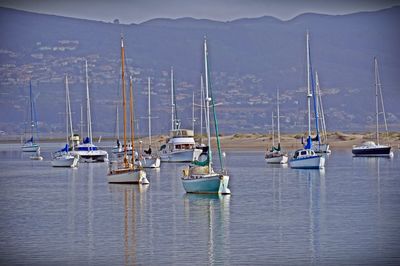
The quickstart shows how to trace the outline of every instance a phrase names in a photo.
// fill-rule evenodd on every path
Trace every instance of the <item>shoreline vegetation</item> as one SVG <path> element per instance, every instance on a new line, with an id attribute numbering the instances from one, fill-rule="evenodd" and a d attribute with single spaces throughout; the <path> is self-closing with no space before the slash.
<path id="1" fill-rule="evenodd" d="M 241 134 L 221 135 L 220 138 L 222 147 L 226 150 L 256 150 L 261 151 L 270 149 L 272 144 L 272 138 L 271 134 L 247 133 L 239 133 Z M 350 149 L 354 145 L 359 145 L 366 141 L 375 141 L 376 138 L 374 133 L 345 133 L 337 131 L 337 132 L 328 132 L 328 142 L 332 149 Z M 300 133 L 293 134 L 281 134 L 281 146 L 283 150 L 291 150 L 301 148 L 301 138 L 306 139 L 305 135 Z M 400 132 L 389 132 L 388 137 L 383 132 L 380 136 L 380 143 L 392 145 L 392 148 L 396 149 L 400 147 Z M 0 138 L 0 144 L 16 144 L 21 143 L 20 136 L 4 136 Z M 47 143 L 64 143 L 66 138 L 59 137 L 42 137 L 40 142 Z M 165 135 L 151 137 L 157 148 L 163 144 L 168 137 Z M 103 137 L 98 145 L 101 146 L 101 143 L 106 142 L 115 142 L 115 137 Z M 137 140 L 135 145 L 139 145 L 139 141 L 142 141 L 142 145 L 147 149 L 147 137 L 142 137 Z M 196 134 L 195 138 L 198 143 L 200 139 L 200 136 Z M 211 141 L 215 143 L 215 137 L 213 137 Z M 95 138 L 94 142 L 98 142 L 99 138 Z M 277 140 L 275 137 L 275 145 L 277 145 Z M 203 144 L 205 140 L 205 137 L 203 137 Z"/>

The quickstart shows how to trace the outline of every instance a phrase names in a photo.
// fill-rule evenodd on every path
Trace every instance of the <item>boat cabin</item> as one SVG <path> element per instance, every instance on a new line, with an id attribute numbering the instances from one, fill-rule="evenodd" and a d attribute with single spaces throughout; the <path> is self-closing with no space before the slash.
<path id="1" fill-rule="evenodd" d="M 315 150 L 307 149 L 303 149 L 295 151 L 293 158 L 300 158 L 316 156 L 315 152 L 313 151 Z"/>

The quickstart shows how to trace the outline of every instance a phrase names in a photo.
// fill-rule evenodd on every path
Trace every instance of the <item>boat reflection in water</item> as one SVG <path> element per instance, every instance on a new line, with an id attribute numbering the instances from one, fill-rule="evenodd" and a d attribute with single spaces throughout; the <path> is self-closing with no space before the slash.
<path id="1" fill-rule="evenodd" d="M 120 197 L 122 197 L 124 209 L 123 223 L 124 223 L 123 241 L 124 245 L 124 265 L 135 265 L 140 263 L 137 257 L 137 251 L 141 241 L 146 238 L 141 234 L 144 228 L 146 233 L 146 222 L 141 219 L 141 211 L 145 209 L 146 199 L 148 186 L 130 186 L 119 184 L 109 184 L 109 189 L 112 194 L 119 198 L 116 200 L 121 201 Z"/>
<path id="2" fill-rule="evenodd" d="M 186 226 L 183 227 L 187 230 L 194 227 L 203 228 L 204 234 L 205 236 L 207 230 L 207 245 L 206 249 L 208 254 L 208 265 L 221 264 L 230 265 L 230 234 L 229 236 L 230 230 L 229 226 L 230 220 L 230 214 L 229 210 L 230 200 L 230 195 L 212 194 L 184 194 L 184 217 Z M 202 246 L 200 250 L 204 250 Z"/>

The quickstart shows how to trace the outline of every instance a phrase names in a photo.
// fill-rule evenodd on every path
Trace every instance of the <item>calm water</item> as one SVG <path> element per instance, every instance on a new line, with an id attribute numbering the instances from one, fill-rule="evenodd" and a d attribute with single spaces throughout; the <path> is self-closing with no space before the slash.
<path id="1" fill-rule="evenodd" d="M 320 265 L 356 264 L 365 265 L 400 264 L 400 154 L 396 150 L 394 159 L 378 158 L 353 158 L 349 151 L 336 151 L 328 158 L 326 170 L 293 170 L 287 167 L 266 165 L 262 152 L 227 152 L 227 162 L 231 177 L 232 196 L 186 195 L 179 178 L 184 164 L 163 164 L 160 170 L 147 170 L 150 185 L 109 185 L 106 181 L 107 164 L 80 164 L 78 169 L 52 169 L 49 159 L 49 153 L 58 147 L 41 146 L 45 161 L 31 161 L 28 155 L 19 153 L 19 145 L 2 145 L 0 149 L 0 264 L 57 265 L 133 265 L 137 264 L 154 265 L 169 264 L 200 265 L 217 264 L 232 265 L 257 264 L 280 265 Z"/>

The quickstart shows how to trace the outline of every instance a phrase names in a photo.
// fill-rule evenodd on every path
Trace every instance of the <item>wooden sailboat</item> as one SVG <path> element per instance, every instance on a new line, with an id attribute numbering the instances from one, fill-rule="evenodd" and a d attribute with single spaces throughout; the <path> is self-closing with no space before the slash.
<path id="1" fill-rule="evenodd" d="M 211 193 L 230 194 L 230 189 L 228 188 L 229 180 L 229 176 L 223 166 L 222 154 L 220 145 L 218 129 L 218 125 L 216 117 L 215 106 L 209 79 L 208 60 L 207 43 L 205 39 L 204 44 L 204 60 L 205 70 L 206 90 L 205 94 L 206 117 L 206 121 L 208 145 L 208 153 L 204 152 L 199 156 L 199 160 L 194 161 L 188 168 L 183 170 L 183 177 L 181 177 L 182 183 L 184 188 L 187 193 Z M 210 122 L 210 106 L 213 108 L 214 122 L 217 141 L 217 145 L 221 168 L 220 171 L 214 171 L 213 167 L 211 143 Z"/>
<path id="2" fill-rule="evenodd" d="M 107 177 L 108 183 L 115 183 L 126 184 L 130 183 L 149 184 L 149 182 L 146 177 L 146 172 L 139 166 L 135 166 L 135 160 L 134 156 L 128 157 L 127 142 L 127 127 L 126 123 L 127 117 L 126 113 L 125 72 L 124 62 L 125 58 L 123 38 L 121 36 L 121 62 L 122 76 L 123 118 L 124 131 L 123 138 L 124 156 L 123 154 L 122 162 L 119 161 L 120 157 L 116 157 L 116 161 L 110 161 L 109 168 L 109 173 Z M 134 151 L 134 131 L 133 120 L 134 116 L 133 111 L 133 92 L 132 77 L 130 77 L 130 118 L 131 138 L 132 148 Z"/>
<path id="3" fill-rule="evenodd" d="M 151 135 L 152 137 L 151 124 L 151 118 L 152 120 L 151 111 L 151 89 L 150 76 L 148 79 L 148 133 L 149 145 L 149 149 L 144 151 L 144 154 L 142 154 L 140 159 L 141 165 L 145 168 L 159 168 L 161 163 L 160 156 L 157 156 L 159 155 L 153 153 L 151 148 L 152 144 L 152 140 Z"/>
<path id="4" fill-rule="evenodd" d="M 381 85 L 378 67 L 378 62 L 376 58 L 374 58 L 375 80 L 375 100 L 376 114 L 375 112 L 376 120 L 376 143 L 372 141 L 368 141 L 359 146 L 353 146 L 352 150 L 353 156 L 363 156 L 374 157 L 378 156 L 387 157 L 393 157 L 393 153 L 390 145 L 383 145 L 379 144 L 379 114 L 383 114 L 384 123 L 385 127 L 386 135 L 388 135 L 388 131 L 385 112 Z M 380 97 L 381 108 L 379 108 L 379 99 Z"/>
<path id="5" fill-rule="evenodd" d="M 79 155 L 69 151 L 71 146 L 74 151 L 74 144 L 70 145 L 70 136 L 72 141 L 74 135 L 73 131 L 70 99 L 68 82 L 68 78 L 66 74 L 65 79 L 66 102 L 66 144 L 64 148 L 58 151 L 54 154 L 51 162 L 53 167 L 77 167 L 79 162 Z"/>
<path id="6" fill-rule="evenodd" d="M 35 101 L 33 97 L 32 88 L 32 84 L 30 80 L 29 106 L 30 124 L 30 138 L 27 140 L 25 142 L 21 147 L 23 152 L 38 152 L 39 149 L 39 155 L 40 153 L 40 147 L 35 141 L 35 137 L 38 138 L 38 126 L 36 114 L 36 110 Z"/>
<path id="7" fill-rule="evenodd" d="M 265 158 L 266 162 L 272 164 L 286 164 L 288 160 L 288 158 L 287 154 L 286 154 L 281 151 L 280 134 L 280 125 L 279 94 L 279 90 L 277 90 L 277 121 L 278 141 L 278 145 L 279 146 L 275 147 L 274 140 L 274 115 L 272 111 L 272 117 L 271 121 L 272 127 L 272 146 L 270 151 L 266 153 Z"/>
<path id="8" fill-rule="evenodd" d="M 325 158 L 315 153 L 312 148 L 311 125 L 311 99 L 312 95 L 311 90 L 311 83 L 310 58 L 309 35 L 308 31 L 306 36 L 307 44 L 307 96 L 308 118 L 308 133 L 307 142 L 303 149 L 295 151 L 293 157 L 289 160 L 289 164 L 291 168 L 309 169 L 319 169 L 324 168 L 325 162 Z"/>

